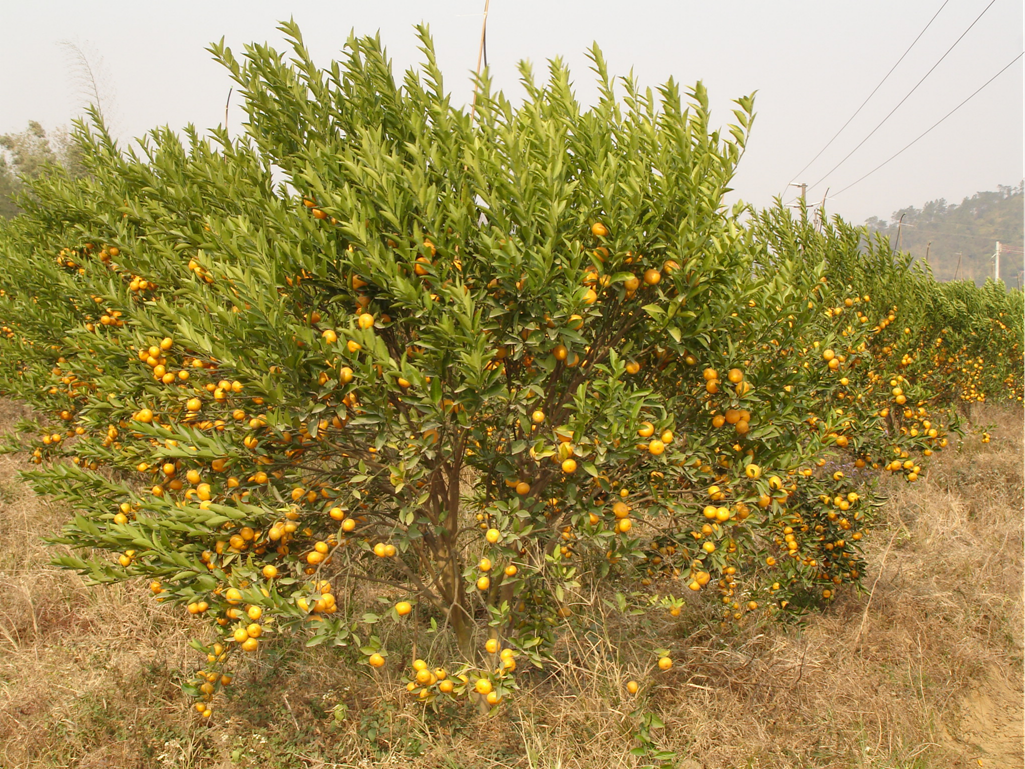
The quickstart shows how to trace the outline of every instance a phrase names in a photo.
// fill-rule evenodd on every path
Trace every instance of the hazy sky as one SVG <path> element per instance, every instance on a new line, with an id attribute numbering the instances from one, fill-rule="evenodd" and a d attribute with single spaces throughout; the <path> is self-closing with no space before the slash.
<path id="1" fill-rule="evenodd" d="M 862 141 L 990 4 L 990 0 L 848 0 L 781 0 L 645 2 L 490 0 L 487 52 L 495 85 L 515 100 L 521 95 L 516 62 L 528 58 L 540 76 L 550 58 L 560 55 L 570 66 L 579 99 L 589 104 L 596 94 L 585 51 L 596 40 L 616 75 L 632 71 L 642 85 L 657 86 L 671 76 L 686 86 L 702 79 L 709 90 L 716 124 L 729 122 L 732 98 L 757 91 L 754 133 L 735 180 L 736 196 L 764 207 L 792 181 L 815 183 Z M 429 23 L 447 86 L 457 101 L 470 101 L 484 0 L 372 0 L 292 3 L 180 0 L 175 3 L 35 0 L 28 4 L 9 1 L 4 6 L 0 33 L 0 133 L 22 130 L 31 119 L 51 128 L 69 124 L 85 104 L 65 42 L 77 44 L 97 74 L 115 135 L 127 141 L 158 125 L 207 127 L 222 123 L 230 79 L 204 48 L 223 36 L 237 55 L 249 41 L 284 46 L 276 22 L 294 16 L 316 60 L 325 64 L 337 56 L 349 33 L 381 35 L 398 71 L 419 62 L 413 24 Z M 961 109 L 891 164 L 827 203 L 827 210 L 859 224 L 872 214 L 887 218 L 896 208 L 942 197 L 953 203 L 977 191 L 1018 184 L 1023 176 L 1023 71 L 1021 59 Z M 900 150 L 992 77 L 1024 49 L 1022 0 L 995 0 L 982 17 L 917 90 L 859 150 L 807 194 L 810 201 L 841 190 Z M 796 177 L 869 95 L 942 5 L 936 20 L 861 113 L 807 171 Z M 233 101 L 228 124 L 236 133 L 243 117 L 238 101 Z"/>

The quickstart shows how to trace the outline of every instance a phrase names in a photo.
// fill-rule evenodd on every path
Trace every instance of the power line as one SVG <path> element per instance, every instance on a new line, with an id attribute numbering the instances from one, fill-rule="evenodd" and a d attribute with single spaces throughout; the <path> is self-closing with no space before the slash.
<path id="1" fill-rule="evenodd" d="M 991 0 L 989 4 L 929 70 L 904 97 L 862 141 L 835 166 L 821 178 L 808 188 L 811 189 L 818 185 L 836 170 L 860 148 L 907 100 L 959 43 L 997 0 Z"/>
<path id="2" fill-rule="evenodd" d="M 861 111 L 913 48 L 950 0 L 944 0 L 944 2 L 904 53 L 876 86 L 864 101 L 836 133 L 826 144 L 793 178 L 799 178 L 831 145 Z"/>
<path id="3" fill-rule="evenodd" d="M 888 159 L 846 187 L 834 194 L 831 198 L 835 198 L 885 166 L 912 146 L 942 123 L 1002 74 L 1021 58 L 1025 52 L 1018 54 L 1015 58 L 952 110 L 928 129 L 907 145 Z"/>

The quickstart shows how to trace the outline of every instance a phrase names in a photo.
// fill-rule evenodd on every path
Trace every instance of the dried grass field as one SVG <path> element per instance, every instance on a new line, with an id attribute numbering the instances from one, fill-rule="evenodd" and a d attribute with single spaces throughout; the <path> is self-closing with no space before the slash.
<path id="1" fill-rule="evenodd" d="M 1019 407 L 982 406 L 973 411 L 975 423 L 993 425 L 988 445 L 969 435 L 959 450 L 943 452 L 916 484 L 882 481 L 889 497 L 865 545 L 869 568 L 863 593 L 848 592 L 802 627 L 750 626 L 727 633 L 699 611 L 641 622 L 608 610 L 605 623 L 580 636 L 567 631 L 556 647 L 562 664 L 537 676 L 493 718 L 467 709 L 432 713 L 408 699 L 388 675 L 348 666 L 330 650 L 297 648 L 280 657 L 270 648 L 239 666 L 231 698 L 220 702 L 212 720 L 201 722 L 177 687 L 200 663 L 187 643 L 195 629 L 178 611 L 153 603 L 145 585 L 88 587 L 75 575 L 48 565 L 57 548 L 41 539 L 58 534 L 70 512 L 38 499 L 18 477 L 25 457 L 0 456 L 0 767 L 64 768 L 401 767 L 612 768 L 644 765 L 652 760 L 630 753 L 647 739 L 651 754 L 667 750 L 667 764 L 684 768 L 1023 767 L 1023 416 Z M 669 634 L 688 650 L 667 673 L 651 672 L 647 653 L 658 638 Z M 16 403 L 0 402 L 0 433 L 28 413 Z M 642 683 L 636 697 L 624 689 L 629 678 Z"/>

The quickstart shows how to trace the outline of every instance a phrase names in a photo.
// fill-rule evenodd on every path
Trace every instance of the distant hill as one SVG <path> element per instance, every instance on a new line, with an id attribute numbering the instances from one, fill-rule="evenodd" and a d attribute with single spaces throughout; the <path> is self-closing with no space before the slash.
<path id="1" fill-rule="evenodd" d="M 998 240 L 1001 244 L 1000 277 L 1009 288 L 1025 287 L 1025 265 L 1023 261 L 1023 238 L 1025 231 L 1025 183 L 1015 187 L 999 186 L 997 191 L 979 192 L 957 204 L 949 204 L 943 199 L 929 201 L 920 210 L 912 206 L 894 212 L 889 223 L 874 216 L 865 222 L 868 227 L 887 236 L 895 248 L 910 252 L 918 260 L 925 260 L 928 253 L 928 262 L 937 280 L 969 279 L 980 285 L 994 273 L 993 257 Z M 903 215 L 903 224 L 897 229 Z"/>

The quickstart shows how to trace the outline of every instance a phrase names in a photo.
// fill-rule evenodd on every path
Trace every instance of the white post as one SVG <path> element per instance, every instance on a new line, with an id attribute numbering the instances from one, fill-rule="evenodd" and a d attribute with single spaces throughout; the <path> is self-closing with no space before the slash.
<path id="1" fill-rule="evenodd" d="M 994 278 L 995 282 L 999 282 L 1000 278 L 1000 264 L 1001 244 L 998 240 L 996 244 Z"/>

